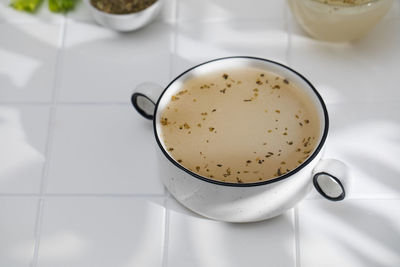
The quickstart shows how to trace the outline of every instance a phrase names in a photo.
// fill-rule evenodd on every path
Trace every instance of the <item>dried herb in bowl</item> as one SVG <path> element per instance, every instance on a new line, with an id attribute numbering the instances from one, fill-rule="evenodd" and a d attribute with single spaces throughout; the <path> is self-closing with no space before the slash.
<path id="1" fill-rule="evenodd" d="M 104 12 L 112 14 L 126 14 L 135 13 L 143 10 L 150 6 L 158 0 L 90 0 L 91 4 L 96 8 Z"/>

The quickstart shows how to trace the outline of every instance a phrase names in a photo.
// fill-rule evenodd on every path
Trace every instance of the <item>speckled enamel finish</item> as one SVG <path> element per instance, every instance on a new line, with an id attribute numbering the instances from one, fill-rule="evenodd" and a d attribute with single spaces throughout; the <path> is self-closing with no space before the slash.
<path id="1" fill-rule="evenodd" d="M 264 220 L 276 216 L 293 207 L 302 199 L 303 199 L 312 188 L 312 171 L 319 161 L 321 152 L 309 164 L 293 175 L 285 179 L 275 182 L 258 186 L 244 187 L 237 187 L 221 185 L 212 183 L 195 178 L 186 172 L 176 167 L 160 153 L 159 159 L 160 167 L 162 171 L 162 181 L 171 194 L 182 204 L 191 210 L 206 217 L 221 221 L 236 222 L 250 222 Z"/>
<path id="2" fill-rule="evenodd" d="M 145 83 L 137 87 L 131 99 L 134 106 L 145 118 L 153 120 L 154 133 L 159 150 L 159 164 L 161 172 L 161 178 L 165 186 L 178 201 L 191 210 L 206 217 L 221 221 L 236 222 L 250 222 L 264 220 L 278 215 L 291 208 L 304 198 L 312 187 L 315 168 L 320 161 L 328 130 L 329 121 L 326 107 L 321 97 L 311 83 L 299 73 L 282 64 L 265 59 L 249 57 L 231 57 L 218 59 L 203 63 L 187 70 L 177 77 L 164 89 L 159 86 Z M 310 98 L 315 103 L 320 121 L 320 137 L 316 147 L 309 158 L 292 171 L 274 179 L 246 184 L 226 183 L 203 177 L 187 169 L 176 161 L 167 151 L 163 143 L 161 134 L 161 112 L 168 104 L 173 94 L 180 90 L 185 80 L 202 73 L 232 66 L 252 66 L 265 69 L 278 74 L 297 84 Z M 156 103 L 153 111 L 153 104 Z"/>

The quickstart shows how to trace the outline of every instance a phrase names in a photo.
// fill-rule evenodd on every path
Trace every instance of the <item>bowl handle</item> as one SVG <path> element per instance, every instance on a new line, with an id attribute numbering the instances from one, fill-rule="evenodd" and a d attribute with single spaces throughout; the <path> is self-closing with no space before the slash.
<path id="1" fill-rule="evenodd" d="M 160 85 L 150 82 L 140 83 L 135 89 L 131 97 L 131 101 L 133 106 L 138 112 L 141 115 L 146 119 L 153 120 L 154 116 L 155 106 L 160 95 L 163 89 Z"/>
<path id="2" fill-rule="evenodd" d="M 317 191 L 324 197 L 329 200 L 334 201 L 338 201 L 343 200 L 348 193 L 350 181 L 349 169 L 344 163 L 338 160 L 334 159 L 324 159 L 319 162 L 313 171 L 313 183 Z"/>

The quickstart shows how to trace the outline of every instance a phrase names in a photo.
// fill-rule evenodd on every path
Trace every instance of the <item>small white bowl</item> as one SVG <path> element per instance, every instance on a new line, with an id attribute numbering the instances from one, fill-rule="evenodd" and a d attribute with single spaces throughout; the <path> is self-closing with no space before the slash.
<path id="1" fill-rule="evenodd" d="M 90 0 L 83 0 L 97 22 L 98 23 L 106 27 L 114 30 L 123 32 L 136 30 L 146 25 L 150 22 L 157 16 L 161 9 L 164 0 L 158 0 L 150 6 L 145 9 L 141 11 L 128 14 L 112 14 L 104 12 L 98 9 L 91 4 Z"/>

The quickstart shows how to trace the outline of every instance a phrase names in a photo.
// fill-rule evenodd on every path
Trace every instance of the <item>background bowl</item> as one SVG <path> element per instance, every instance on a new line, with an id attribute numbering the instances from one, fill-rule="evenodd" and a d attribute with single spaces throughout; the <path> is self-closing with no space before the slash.
<path id="1" fill-rule="evenodd" d="M 107 13 L 98 9 L 91 4 L 90 0 L 83 0 L 97 22 L 101 25 L 114 30 L 123 32 L 136 30 L 146 25 L 152 21 L 156 17 L 160 11 L 164 0 L 158 0 L 150 6 L 145 9 L 141 11 L 128 14 L 113 14 Z"/>
<path id="2" fill-rule="evenodd" d="M 288 0 L 292 11 L 298 22 L 306 32 L 314 38 L 326 41 L 338 42 L 355 40 L 361 38 L 371 30 L 382 18 L 389 10 L 394 0 L 371 0 L 370 2 L 356 5 L 338 5 L 334 3 L 324 2 L 313 0 Z"/>

